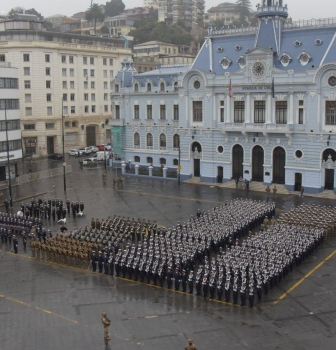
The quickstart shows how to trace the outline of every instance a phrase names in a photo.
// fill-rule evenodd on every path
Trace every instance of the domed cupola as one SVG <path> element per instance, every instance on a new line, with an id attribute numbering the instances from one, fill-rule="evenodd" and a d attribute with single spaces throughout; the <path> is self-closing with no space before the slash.
<path id="1" fill-rule="evenodd" d="M 288 16 L 288 12 L 287 5 L 283 5 L 283 0 L 262 0 L 260 5 L 259 3 L 257 6 L 258 30 L 255 43 L 255 47 L 272 48 L 279 56 L 281 49 L 282 30 L 286 19 Z"/>

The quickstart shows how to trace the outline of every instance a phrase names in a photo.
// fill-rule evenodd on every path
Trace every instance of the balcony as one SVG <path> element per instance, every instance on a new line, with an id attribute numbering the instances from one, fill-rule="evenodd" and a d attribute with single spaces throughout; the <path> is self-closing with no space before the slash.
<path id="1" fill-rule="evenodd" d="M 278 124 L 270 123 L 272 124 L 260 123 L 222 123 L 218 126 L 222 126 L 223 130 L 223 131 L 228 132 L 244 132 L 242 133 L 248 132 L 279 133 L 285 133 L 292 132 L 293 128 L 293 124 Z"/>
<path id="2" fill-rule="evenodd" d="M 108 125 L 113 126 L 124 126 L 124 121 L 125 120 L 121 119 L 110 118 L 109 121 Z"/>

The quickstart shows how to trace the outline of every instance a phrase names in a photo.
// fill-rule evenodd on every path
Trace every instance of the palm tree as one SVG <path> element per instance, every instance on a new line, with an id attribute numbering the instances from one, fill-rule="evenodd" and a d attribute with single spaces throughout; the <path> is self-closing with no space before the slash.
<path id="1" fill-rule="evenodd" d="M 96 27 L 97 21 L 101 22 L 104 20 L 105 16 L 105 15 L 101 8 L 98 4 L 92 4 L 88 9 L 86 12 L 85 16 L 86 20 L 90 22 L 94 21 L 94 32 L 96 35 Z"/>

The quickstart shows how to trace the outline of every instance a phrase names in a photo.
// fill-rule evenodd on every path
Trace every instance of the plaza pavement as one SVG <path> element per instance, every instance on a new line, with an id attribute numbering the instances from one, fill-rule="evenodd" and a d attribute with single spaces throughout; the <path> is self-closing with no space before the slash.
<path id="1" fill-rule="evenodd" d="M 0 349 L 8 350 L 41 349 L 59 350 L 106 349 L 126 350 L 135 349 L 151 349 L 173 350 L 184 349 L 188 338 L 192 338 L 199 349 L 215 350 L 220 349 L 334 349 L 336 326 L 336 298 L 335 291 L 336 237 L 327 241 L 278 285 L 252 309 L 209 300 L 198 297 L 91 272 L 37 261 L 30 258 L 29 251 L 24 253 L 19 239 L 19 255 L 12 254 L 9 247 L 0 245 Z M 92 217 L 101 219 L 113 214 L 156 220 L 160 225 L 171 226 L 180 221 L 185 221 L 199 209 L 207 210 L 225 201 L 238 197 L 265 200 L 265 194 L 261 192 L 247 192 L 215 186 L 198 186 L 183 183 L 179 188 L 175 181 L 129 177 L 125 178 L 123 189 L 112 188 L 112 172 L 108 171 L 108 182 L 106 188 L 101 183 L 101 169 L 83 171 L 74 163 L 73 173 L 67 176 L 67 195 L 63 195 L 63 176 L 13 188 L 14 211 L 18 210 L 22 199 L 27 200 L 32 196 L 55 197 L 85 202 L 85 217 L 76 220 L 69 217 L 67 228 L 82 226 L 89 223 Z M 278 194 L 275 199 L 278 213 L 302 202 L 334 206 L 334 200 L 311 197 L 303 198 Z M 105 346 L 100 316 L 105 310 L 111 319 L 111 341 Z M 50 224 L 49 228 L 55 231 L 58 225 Z"/>

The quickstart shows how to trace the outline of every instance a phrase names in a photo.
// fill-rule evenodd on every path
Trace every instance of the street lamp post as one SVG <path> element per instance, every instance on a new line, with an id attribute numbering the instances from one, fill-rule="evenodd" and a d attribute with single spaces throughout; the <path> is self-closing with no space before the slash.
<path id="1" fill-rule="evenodd" d="M 66 170 L 65 153 L 65 147 L 64 130 L 64 123 L 63 102 L 63 98 L 62 101 L 62 120 L 61 118 L 62 126 L 62 141 L 63 159 L 63 170 L 64 188 L 64 192 L 66 192 Z"/>
<path id="2" fill-rule="evenodd" d="M 104 163 L 105 173 L 107 168 L 106 161 L 106 133 L 104 133 Z"/>
<path id="3" fill-rule="evenodd" d="M 8 130 L 7 116 L 7 112 L 6 99 L 5 101 L 5 121 L 6 139 L 7 157 L 8 176 L 8 182 L 9 194 L 10 204 L 10 208 L 12 208 L 12 196 L 11 177 L 10 164 L 9 149 Z"/>
<path id="4" fill-rule="evenodd" d="M 180 147 L 180 137 L 179 135 L 178 142 L 178 186 L 180 186 L 180 173 L 181 169 L 180 162 L 180 154 L 181 156 Z"/>

